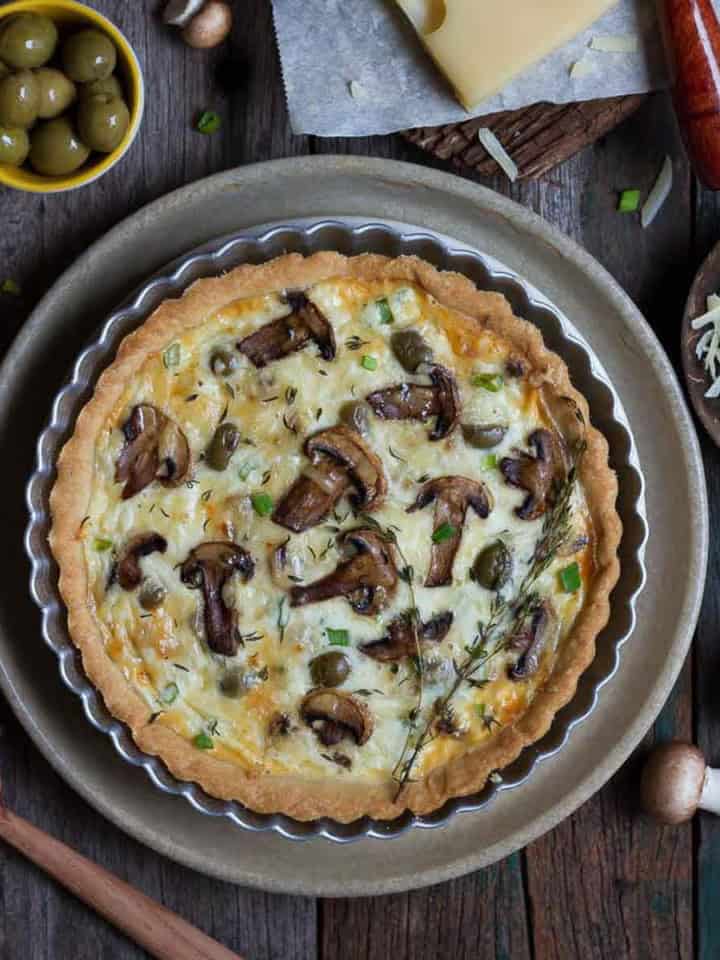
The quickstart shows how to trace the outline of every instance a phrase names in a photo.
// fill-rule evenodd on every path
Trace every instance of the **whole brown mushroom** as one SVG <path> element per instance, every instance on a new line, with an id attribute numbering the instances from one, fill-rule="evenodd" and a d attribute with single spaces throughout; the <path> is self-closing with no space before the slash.
<path id="1" fill-rule="evenodd" d="M 651 754 L 645 766 L 641 781 L 641 802 L 644 810 L 662 823 L 674 825 L 689 821 L 700 808 L 720 815 L 720 771 L 709 768 L 701 751 L 693 745 L 677 741 L 659 745 Z"/>
<path id="2" fill-rule="evenodd" d="M 233 19 L 230 5 L 220 0 L 209 0 L 199 12 L 185 26 L 182 34 L 183 38 L 188 45 L 197 49 L 206 49 L 214 47 L 224 41 L 230 32 Z"/>

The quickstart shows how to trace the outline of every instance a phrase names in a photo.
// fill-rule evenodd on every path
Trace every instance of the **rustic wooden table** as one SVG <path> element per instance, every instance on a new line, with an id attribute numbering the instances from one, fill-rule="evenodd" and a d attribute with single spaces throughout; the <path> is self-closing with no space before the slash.
<path id="1" fill-rule="evenodd" d="M 248 958 L 332 958 L 382 960 L 388 957 L 536 960 L 720 957 L 720 823 L 704 818 L 684 827 L 663 830 L 639 816 L 636 806 L 639 755 L 573 817 L 523 851 L 479 873 L 439 887 L 376 899 L 323 901 L 267 895 L 204 878 L 145 849 L 102 819 L 50 770 L 5 705 L 0 702 L 0 769 L 7 799 L 15 810 L 112 870 Z M 291 135 L 273 39 L 268 0 L 240 2 L 233 42 L 245 80 L 234 94 L 221 91 L 214 79 L 221 53 L 189 52 L 156 18 L 158 3 L 97 0 L 93 4 L 118 22 L 133 42 L 145 67 L 149 105 L 140 138 L 125 161 L 99 183 L 75 193 L 50 198 L 0 191 L 0 278 L 11 277 L 22 285 L 22 298 L 0 298 L 0 346 L 6 347 L 37 300 L 75 257 L 116 222 L 171 189 L 227 167 L 278 157 L 315 153 L 361 153 L 426 163 L 427 158 L 395 136 L 341 141 Z M 683 301 L 693 272 L 718 235 L 719 201 L 699 187 L 688 171 L 667 97 L 658 95 L 612 135 L 537 182 L 512 187 L 502 180 L 489 184 L 544 216 L 595 255 L 630 293 L 676 360 Z M 12 852 L 1 848 L 0 954 L 4 960 L 131 960 L 144 954 Z M 713 760 L 720 761 L 720 704 L 717 697 L 720 555 L 716 543 L 694 652 L 651 736 L 695 738 Z M 618 189 L 650 186 L 666 152 L 674 157 L 676 181 L 671 198 L 654 225 L 643 233 L 636 218 L 615 213 Z M 713 521 L 720 518 L 720 454 L 703 438 Z M 193 131 L 193 117 L 203 108 L 216 109 L 223 117 L 222 131 L 208 138 Z"/>

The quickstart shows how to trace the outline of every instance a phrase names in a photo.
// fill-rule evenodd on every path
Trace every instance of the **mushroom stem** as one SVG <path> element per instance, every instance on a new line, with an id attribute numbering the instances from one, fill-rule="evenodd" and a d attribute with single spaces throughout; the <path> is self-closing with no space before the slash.
<path id="1" fill-rule="evenodd" d="M 720 769 L 706 767 L 705 778 L 703 788 L 698 806 L 699 808 L 716 815 L 720 816 Z"/>

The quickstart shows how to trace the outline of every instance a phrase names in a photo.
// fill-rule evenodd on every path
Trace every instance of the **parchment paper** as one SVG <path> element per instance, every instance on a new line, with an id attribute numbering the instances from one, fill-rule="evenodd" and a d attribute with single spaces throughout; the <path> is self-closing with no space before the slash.
<path id="1" fill-rule="evenodd" d="M 413 29 L 392 0 L 273 0 L 275 23 L 291 123 L 294 132 L 327 136 L 362 136 L 387 133 L 411 127 L 436 125 L 469 118 L 424 50 Z M 655 16 L 654 0 L 622 0 L 593 26 L 516 79 L 476 111 L 477 115 L 523 106 L 540 101 L 564 102 L 648 91 L 664 85 L 666 76 L 660 35 Z M 612 54 L 588 50 L 593 35 L 638 35 L 638 53 Z M 572 80 L 568 69 L 581 58 L 587 58 L 594 70 L 590 75 Z"/>

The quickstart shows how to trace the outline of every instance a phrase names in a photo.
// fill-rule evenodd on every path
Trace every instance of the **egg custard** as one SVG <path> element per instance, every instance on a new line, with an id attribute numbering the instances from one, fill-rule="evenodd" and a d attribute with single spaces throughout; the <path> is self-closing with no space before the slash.
<path id="1" fill-rule="evenodd" d="M 194 283 L 180 299 L 166 301 L 122 344 L 78 418 L 73 435 L 61 453 L 52 498 L 52 542 L 71 633 L 88 674 L 113 714 L 128 725 L 140 749 L 159 756 L 177 777 L 197 782 L 214 796 L 303 820 L 328 816 L 340 821 L 436 810 L 450 797 L 473 793 L 547 731 L 557 710 L 570 700 L 609 615 L 609 595 L 619 576 L 617 490 L 604 437 L 590 425 L 586 400 L 572 387 L 566 366 L 499 294 L 480 291 L 467 279 L 413 258 L 353 257 L 324 252 L 307 258 L 294 254 Z"/>

